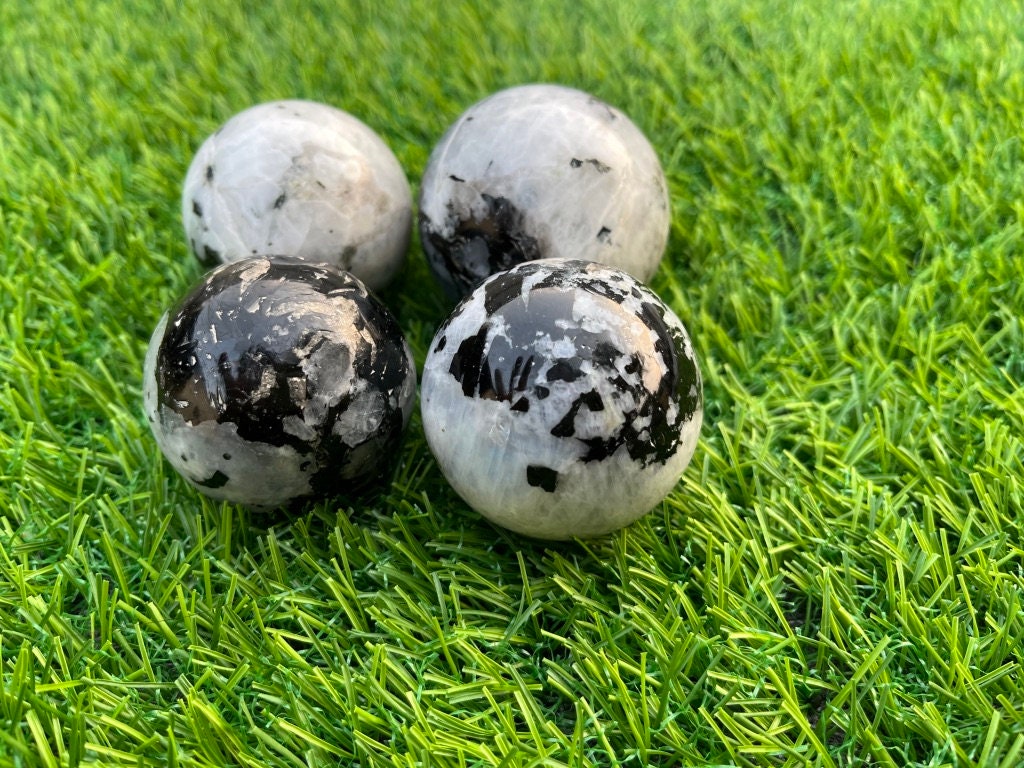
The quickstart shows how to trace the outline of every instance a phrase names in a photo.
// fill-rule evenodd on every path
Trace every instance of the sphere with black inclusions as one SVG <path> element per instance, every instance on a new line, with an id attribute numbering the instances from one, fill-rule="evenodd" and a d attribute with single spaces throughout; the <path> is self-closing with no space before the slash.
<path id="1" fill-rule="evenodd" d="M 182 218 L 188 243 L 198 259 L 207 267 L 256 255 L 295 257 L 315 263 L 325 262 L 354 274 L 373 290 L 380 290 L 394 278 L 404 262 L 412 229 L 412 194 L 400 162 L 376 132 L 346 111 L 318 102 L 292 99 L 257 104 L 233 116 L 201 144 L 188 169 L 182 191 Z"/>
<path id="2" fill-rule="evenodd" d="M 592 260 L 624 270 L 643 282 L 653 277 L 667 244 L 670 221 L 670 203 L 665 175 L 654 150 L 639 128 L 622 111 L 580 90 L 552 84 L 531 84 L 501 90 L 469 108 L 452 124 L 430 154 L 419 192 L 419 227 L 422 245 L 433 273 L 450 297 L 461 298 L 488 276 L 525 261 L 548 257 Z"/>
<path id="3" fill-rule="evenodd" d="M 511 530 L 541 539 L 583 538 L 604 535 L 631 523 L 656 506 L 675 486 L 694 453 L 703 417 L 702 382 L 696 354 L 682 321 L 651 291 L 626 273 L 595 263 L 571 260 L 541 260 L 522 264 L 488 279 L 458 305 L 433 338 L 421 379 L 421 410 L 425 436 L 443 474 L 461 497 L 484 517 Z"/>
<path id="4" fill-rule="evenodd" d="M 411 352 L 394 317 L 355 276 L 332 268 L 291 259 L 255 257 L 219 266 L 160 320 L 149 343 L 144 370 L 144 408 L 158 445 L 173 468 L 204 494 L 262 510 L 280 507 L 312 497 L 363 492 L 390 469 L 415 402 L 416 374 Z"/>

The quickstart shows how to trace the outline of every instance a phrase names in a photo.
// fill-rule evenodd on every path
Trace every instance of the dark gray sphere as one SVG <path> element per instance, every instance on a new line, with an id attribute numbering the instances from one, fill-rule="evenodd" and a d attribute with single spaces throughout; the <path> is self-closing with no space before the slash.
<path id="1" fill-rule="evenodd" d="M 209 273 L 199 285 L 162 317 L 150 341 L 144 368 L 144 407 L 156 441 L 172 467 L 204 494 L 257 508 L 274 508 L 313 496 L 362 491 L 391 467 L 414 403 L 416 380 L 413 359 L 400 329 L 390 312 L 353 275 L 329 267 L 287 259 L 256 257 L 223 265 Z"/>

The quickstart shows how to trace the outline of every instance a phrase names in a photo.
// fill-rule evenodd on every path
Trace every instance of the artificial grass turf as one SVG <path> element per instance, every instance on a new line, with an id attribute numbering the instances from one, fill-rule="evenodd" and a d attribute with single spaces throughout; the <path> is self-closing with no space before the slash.
<path id="1" fill-rule="evenodd" d="M 0 759 L 0 766 L 469 765 L 1015 766 L 1024 761 L 1022 546 L 1021 133 L 1024 115 L 1024 19 L 1017 5 L 994 2 L 790 2 L 481 4 L 268 2 L 244 12 L 221 4 L 12 2 L 0 4 Z M 606 540 L 549 545 L 507 534 L 478 520 L 443 483 L 414 418 L 392 486 L 355 506 L 323 501 L 293 519 L 260 517 L 199 498 L 163 463 L 140 414 L 142 352 L 159 315 L 201 272 L 184 247 L 178 212 L 179 183 L 199 141 L 235 111 L 267 98 L 316 98 L 351 111 L 382 134 L 416 184 L 432 144 L 462 109 L 500 87 L 539 79 L 585 88 L 627 111 L 653 141 L 669 176 L 675 221 L 666 261 L 652 284 L 687 324 L 703 364 L 707 416 L 697 455 L 675 493 L 646 518 Z M 414 243 L 403 279 L 383 296 L 399 317 L 419 361 L 448 307 Z"/>

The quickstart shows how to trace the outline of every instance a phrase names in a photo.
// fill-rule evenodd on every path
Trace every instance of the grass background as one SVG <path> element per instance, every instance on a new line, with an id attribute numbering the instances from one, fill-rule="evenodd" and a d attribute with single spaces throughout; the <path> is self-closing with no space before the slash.
<path id="1" fill-rule="evenodd" d="M 1024 759 L 1022 472 L 1024 414 L 1022 326 L 1024 15 L 1019 4 L 990 0 L 619 2 L 452 3 L 269 0 L 263 4 L 6 0 L 0 14 L 0 766 L 671 766 L 1018 766 Z M 201 273 L 182 241 L 179 186 L 198 143 L 233 113 L 259 101 L 293 96 L 321 100 L 353 112 L 386 138 L 416 185 L 432 145 L 461 110 L 494 90 L 526 81 L 557 81 L 588 90 L 627 111 L 652 140 L 669 175 L 674 215 L 669 251 L 653 285 L 686 322 L 702 360 L 707 410 L 701 444 L 677 490 L 649 516 L 608 539 L 545 546 L 484 524 L 442 482 L 415 418 L 392 487 L 355 508 L 322 502 L 292 520 L 271 520 L 199 498 L 164 464 L 140 414 L 142 353 L 158 317 Z M 402 281 L 385 293 L 422 365 L 426 345 L 448 308 L 415 243 Z"/>

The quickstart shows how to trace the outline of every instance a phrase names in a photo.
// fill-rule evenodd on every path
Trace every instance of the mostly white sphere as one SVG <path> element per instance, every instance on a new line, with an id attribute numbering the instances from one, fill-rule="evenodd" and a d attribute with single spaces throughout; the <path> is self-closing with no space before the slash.
<path id="1" fill-rule="evenodd" d="M 205 495 L 258 508 L 272 508 L 308 497 L 360 491 L 390 468 L 414 403 L 416 378 L 412 355 L 394 318 L 357 278 L 329 267 L 294 260 L 254 257 L 218 267 L 161 319 L 150 341 L 144 368 L 144 406 L 157 443 L 173 468 Z"/>
<path id="2" fill-rule="evenodd" d="M 494 94 L 466 110 L 447 131 L 430 156 L 422 182 L 419 199 L 421 241 L 432 270 L 450 296 L 463 296 L 489 275 L 528 260 L 551 257 L 592 260 L 620 268 L 644 282 L 655 273 L 665 250 L 670 226 L 670 207 L 665 175 L 650 142 L 624 113 L 584 92 L 558 85 L 536 84 L 511 88 Z"/>
<path id="3" fill-rule="evenodd" d="M 588 262 L 569 260 L 544 260 L 525 263 L 488 279 L 458 305 L 433 339 L 421 379 L 421 410 L 426 439 L 446 479 L 469 505 L 494 523 L 543 540 L 599 536 L 628 525 L 658 504 L 675 486 L 694 453 L 703 417 L 702 383 L 697 358 L 683 323 L 654 293 L 623 271 Z"/>
<path id="4" fill-rule="evenodd" d="M 195 255 L 207 266 L 257 255 L 284 255 L 319 263 L 324 262 L 353 273 L 374 291 L 386 285 L 400 269 L 409 245 L 412 224 L 411 189 L 396 157 L 376 133 L 352 115 L 325 104 L 299 100 L 287 100 L 259 104 L 235 115 L 201 145 L 187 171 L 182 194 L 182 215 L 187 239 Z"/>

